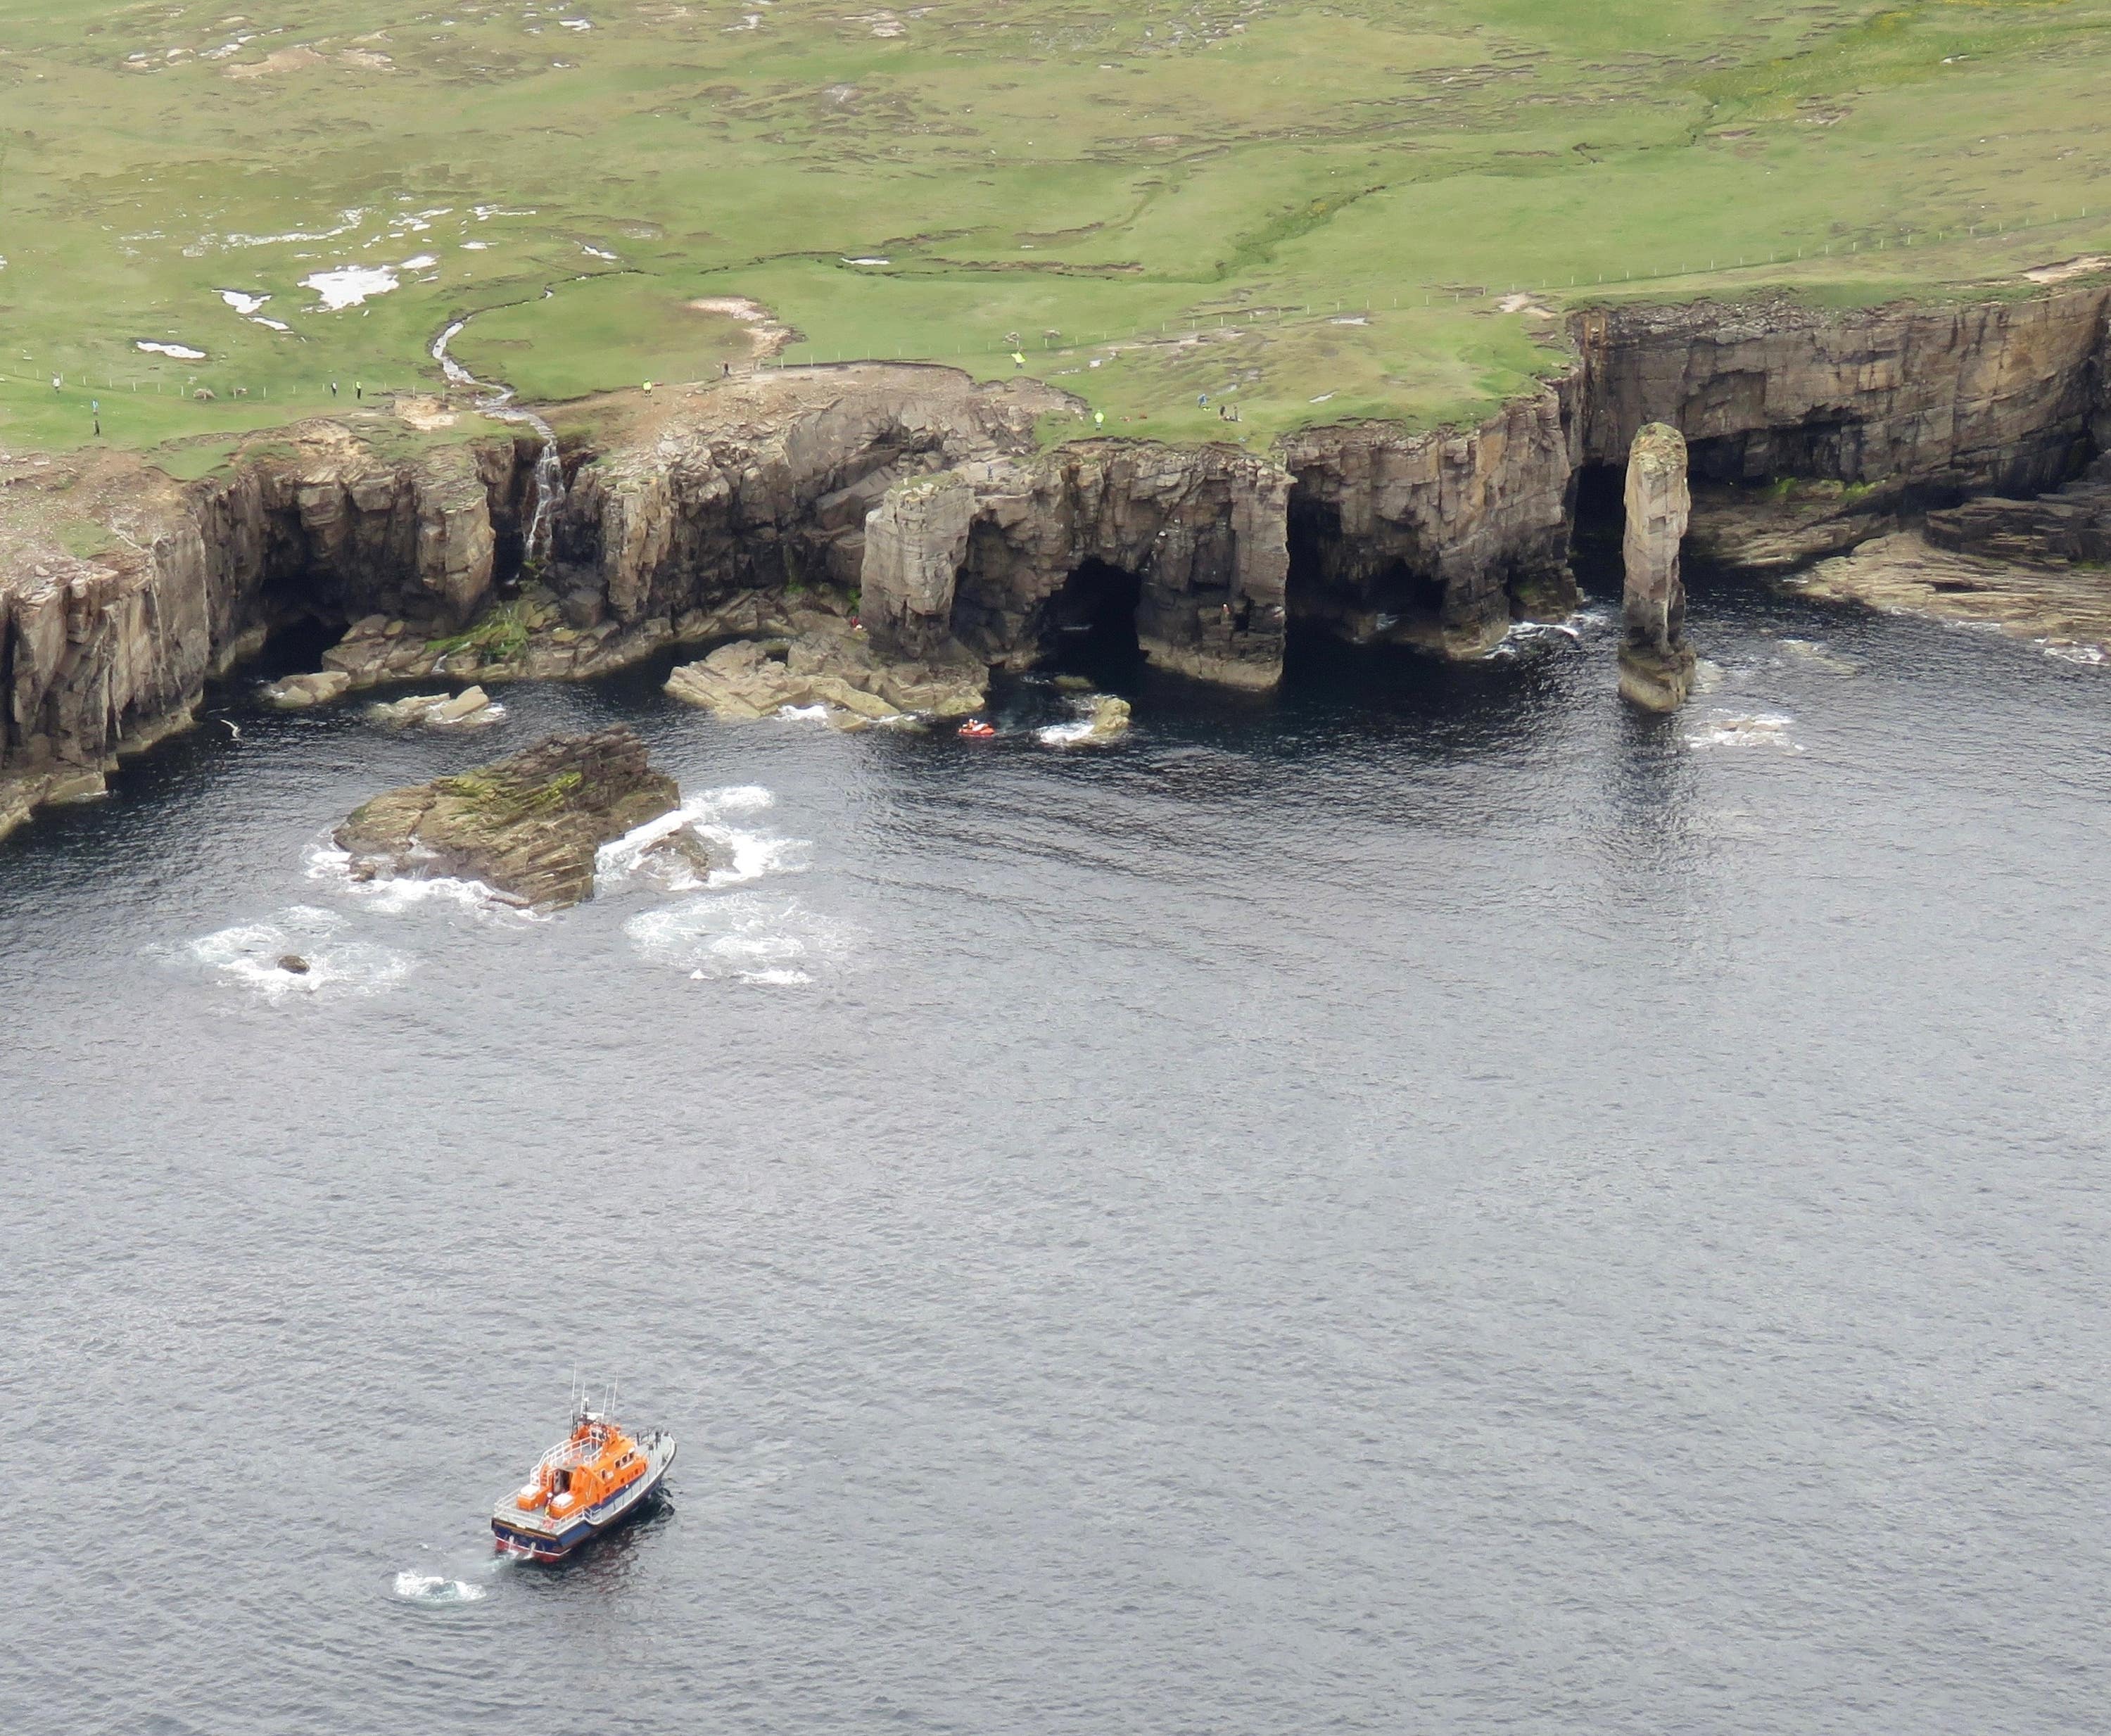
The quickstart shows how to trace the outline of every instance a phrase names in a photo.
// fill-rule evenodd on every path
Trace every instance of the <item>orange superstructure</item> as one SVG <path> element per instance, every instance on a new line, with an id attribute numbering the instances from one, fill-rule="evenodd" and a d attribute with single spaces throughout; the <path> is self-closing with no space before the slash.
<path id="1" fill-rule="evenodd" d="M 571 1434 L 539 1458 L 527 1482 L 493 1511 L 493 1531 L 502 1547 L 554 1560 L 627 1515 L 658 1484 L 674 1457 L 674 1440 L 659 1431 L 634 1438 L 606 1413 L 588 1410 L 583 1403 L 575 1410 Z"/>

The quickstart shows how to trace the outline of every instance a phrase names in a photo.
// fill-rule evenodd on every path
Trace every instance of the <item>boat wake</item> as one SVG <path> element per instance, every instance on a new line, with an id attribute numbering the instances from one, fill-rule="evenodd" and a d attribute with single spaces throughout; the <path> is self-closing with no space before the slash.
<path id="1" fill-rule="evenodd" d="M 450 1578 L 443 1575 L 406 1570 L 395 1574 L 393 1583 L 393 1595 L 405 1602 L 428 1607 L 447 1606 L 482 1601 L 488 1595 L 486 1588 L 466 1580 Z"/>

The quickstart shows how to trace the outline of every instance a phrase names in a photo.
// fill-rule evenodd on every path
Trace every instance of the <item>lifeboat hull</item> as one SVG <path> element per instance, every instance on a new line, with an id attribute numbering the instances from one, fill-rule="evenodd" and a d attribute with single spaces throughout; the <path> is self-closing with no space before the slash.
<path id="1" fill-rule="evenodd" d="M 640 1443 L 648 1462 L 646 1472 L 595 1506 L 553 1525 L 546 1512 L 532 1514 L 498 1510 L 491 1521 L 497 1549 L 547 1562 L 564 1559 L 580 1547 L 624 1523 L 641 1510 L 663 1484 L 675 1457 L 675 1443 L 670 1436 Z"/>

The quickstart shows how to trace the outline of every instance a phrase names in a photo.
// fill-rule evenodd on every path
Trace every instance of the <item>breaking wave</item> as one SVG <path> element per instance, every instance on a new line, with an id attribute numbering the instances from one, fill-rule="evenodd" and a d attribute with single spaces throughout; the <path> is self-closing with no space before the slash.
<path id="1" fill-rule="evenodd" d="M 533 921 L 546 919 L 483 882 L 450 876 L 384 876 L 363 880 L 352 875 L 349 853 L 328 843 L 317 842 L 304 855 L 305 878 L 338 894 L 356 899 L 379 915 L 395 915 L 427 904 L 456 904 L 482 917 Z"/>
<path id="2" fill-rule="evenodd" d="M 1793 720 L 1782 714 L 1739 716 L 1718 712 L 1697 729 L 1688 732 L 1685 738 L 1689 745 L 1696 748 L 1728 747 L 1770 747 L 1795 753 L 1804 753 L 1805 748 L 1787 734 Z"/>
<path id="3" fill-rule="evenodd" d="M 681 904 L 642 913 L 626 922 L 624 932 L 644 958 L 686 970 L 697 980 L 725 979 L 761 986 L 794 986 L 812 982 L 815 971 L 843 957 L 851 938 L 848 930 L 791 898 L 744 892 L 700 897 Z"/>
<path id="4" fill-rule="evenodd" d="M 296 906 L 278 913 L 275 920 L 229 926 L 163 954 L 203 969 L 218 979 L 256 994 L 273 1005 L 295 996 L 373 993 L 388 988 L 408 975 L 415 963 L 409 955 L 387 946 L 338 938 L 346 920 L 339 913 L 307 906 Z"/>
<path id="5" fill-rule="evenodd" d="M 761 786 L 742 785 L 704 791 L 600 849 L 596 860 L 596 889 L 606 893 L 641 884 L 673 892 L 718 889 L 748 884 L 770 874 L 802 871 L 808 865 L 809 841 L 732 824 L 732 816 L 752 814 L 774 807 L 774 797 Z M 703 843 L 711 867 L 704 871 L 676 852 L 655 848 L 686 827 Z"/>

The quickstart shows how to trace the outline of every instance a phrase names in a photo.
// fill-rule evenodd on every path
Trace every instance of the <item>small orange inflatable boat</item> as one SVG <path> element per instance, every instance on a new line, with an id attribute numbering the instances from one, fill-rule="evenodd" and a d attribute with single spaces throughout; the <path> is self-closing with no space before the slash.
<path id="1" fill-rule="evenodd" d="M 971 718 L 961 725 L 957 733 L 960 737 L 973 739 L 983 739 L 994 738 L 998 734 L 994 726 L 987 721 L 978 718 Z"/>

